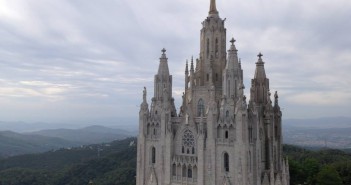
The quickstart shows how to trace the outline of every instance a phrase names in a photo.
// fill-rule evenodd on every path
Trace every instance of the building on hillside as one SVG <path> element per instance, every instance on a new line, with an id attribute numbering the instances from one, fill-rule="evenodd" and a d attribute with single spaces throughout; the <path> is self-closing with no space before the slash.
<path id="1" fill-rule="evenodd" d="M 269 86 L 269 80 L 266 75 L 261 52 L 258 56 L 254 78 L 251 81 L 250 98 L 248 102 L 244 94 L 243 73 L 235 44 L 235 39 L 231 39 L 228 52 L 226 48 L 226 30 L 224 20 L 219 17 L 215 0 L 211 0 L 209 15 L 202 23 L 200 47 L 200 54 L 198 59 L 191 59 L 190 64 L 185 66 L 185 88 L 179 113 L 177 112 L 172 95 L 172 76 L 169 71 L 166 50 L 162 50 L 158 71 L 154 78 L 154 95 L 151 100 L 151 106 L 148 106 L 146 88 L 143 93 L 143 100 L 139 114 L 139 133 L 137 147 L 137 185 L 275 185 L 289 185 L 289 169 L 287 160 L 283 160 L 282 149 L 282 114 L 278 102 L 278 93 L 274 93 L 274 102 L 271 101 L 271 94 Z"/>

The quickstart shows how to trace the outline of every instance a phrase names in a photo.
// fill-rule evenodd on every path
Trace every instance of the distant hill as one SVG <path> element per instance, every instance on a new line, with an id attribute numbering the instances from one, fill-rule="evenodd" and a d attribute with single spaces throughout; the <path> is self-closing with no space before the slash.
<path id="1" fill-rule="evenodd" d="M 0 160 L 0 184 L 10 184 L 14 185 L 35 184 L 41 185 L 48 184 L 52 185 L 71 184 L 87 184 L 91 179 L 95 184 L 102 185 L 120 184 L 127 185 L 134 185 L 136 172 L 136 138 L 127 138 L 127 139 L 113 142 L 106 144 L 99 144 L 91 145 L 69 149 L 64 149 L 37 154 L 24 155 L 9 158 L 4 160 Z M 351 155 L 339 150 L 323 149 L 325 150 L 312 151 L 290 145 L 283 145 L 284 156 L 288 156 L 290 169 L 290 184 L 314 184 L 319 181 L 325 176 L 323 173 L 326 168 L 332 168 L 335 173 L 331 176 L 326 176 L 333 179 L 336 175 L 343 184 L 351 184 Z"/>
<path id="2" fill-rule="evenodd" d="M 46 152 L 41 154 L 31 154 L 13 157 L 4 160 L 0 160 L 0 184 L 24 185 L 25 184 L 49 184 L 53 185 L 72 184 L 88 184 L 89 180 L 93 180 L 95 184 L 104 185 L 118 184 L 129 185 L 135 185 L 136 167 L 136 138 L 128 138 L 128 139 L 112 142 L 108 144 L 99 144 L 91 145 L 69 149 L 63 149 L 55 151 Z"/>
<path id="3" fill-rule="evenodd" d="M 37 135 L 25 135 L 17 133 L 10 131 L 0 131 L 0 158 L 24 154 L 33 153 L 37 153 L 60 148 L 78 146 L 82 143 L 70 141 L 59 138 L 49 137 Z"/>
<path id="4" fill-rule="evenodd" d="M 133 136 L 133 134 L 127 131 L 119 129 L 115 129 L 102 126 L 98 126 L 94 125 L 95 126 L 91 126 L 79 129 L 52 129 L 44 130 L 33 132 L 28 132 L 24 134 L 37 135 L 46 136 L 50 137 L 54 137 L 63 139 L 84 144 L 93 144 L 106 142 L 110 142 L 116 140 L 125 139 L 125 138 Z"/>
<path id="5" fill-rule="evenodd" d="M 351 148 L 351 118 L 339 117 L 337 118 L 323 118 L 315 119 L 285 120 L 283 124 L 283 139 L 284 143 L 302 146 L 305 147 L 318 147 L 316 148 L 325 147 L 343 149 Z"/>
<path id="6" fill-rule="evenodd" d="M 292 127 L 311 128 L 344 128 L 351 127 L 351 117 L 326 117 L 324 118 L 304 119 L 284 119 L 283 122 L 283 126 L 286 127 Z"/>

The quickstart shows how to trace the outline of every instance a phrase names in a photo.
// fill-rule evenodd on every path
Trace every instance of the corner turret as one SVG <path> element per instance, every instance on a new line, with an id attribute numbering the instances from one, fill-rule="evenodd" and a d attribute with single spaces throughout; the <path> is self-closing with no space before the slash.
<path id="1" fill-rule="evenodd" d="M 256 63 L 256 68 L 255 72 L 254 79 L 251 80 L 251 87 L 250 94 L 251 96 L 250 101 L 251 103 L 255 103 L 257 105 L 265 105 L 268 103 L 269 89 L 269 80 L 270 79 L 266 78 L 266 75 L 264 67 L 264 63 L 262 59 L 262 55 L 263 56 L 260 52 L 257 56 L 258 56 L 258 60 Z"/>

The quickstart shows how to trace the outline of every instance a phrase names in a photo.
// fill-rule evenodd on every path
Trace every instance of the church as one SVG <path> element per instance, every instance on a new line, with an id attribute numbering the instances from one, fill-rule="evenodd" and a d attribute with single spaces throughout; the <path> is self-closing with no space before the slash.
<path id="1" fill-rule="evenodd" d="M 137 147 L 137 185 L 289 185 L 289 168 L 288 161 L 282 157 L 282 114 L 278 102 L 278 93 L 270 94 L 269 81 L 265 72 L 263 55 L 259 52 L 254 76 L 251 81 L 249 101 L 244 95 L 243 72 L 234 39 L 230 40 L 228 52 L 227 50 L 225 20 L 221 19 L 217 10 L 215 0 L 211 0 L 208 17 L 203 21 L 200 36 L 200 53 L 197 59 L 191 58 L 190 63 L 185 65 L 184 91 L 180 108 L 177 112 L 172 94 L 172 76 L 169 71 L 166 50 L 162 50 L 158 70 L 154 78 L 154 94 L 149 105 L 147 99 L 147 91 L 145 87 L 139 114 L 139 133 Z"/>

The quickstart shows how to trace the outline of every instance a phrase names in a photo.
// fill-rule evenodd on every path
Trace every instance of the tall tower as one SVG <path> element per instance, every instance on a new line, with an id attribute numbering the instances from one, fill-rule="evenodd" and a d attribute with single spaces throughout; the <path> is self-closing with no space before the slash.
<path id="1" fill-rule="evenodd" d="M 245 185 L 289 185 L 289 170 L 287 161 L 282 158 L 282 137 L 281 120 L 282 114 L 278 102 L 278 93 L 274 93 L 274 103 L 272 103 L 269 87 L 269 80 L 266 76 L 262 54 L 259 54 L 254 77 L 251 82 L 250 99 L 248 104 L 244 94 L 243 73 L 234 38 L 230 40 L 229 50 L 226 52 L 226 29 L 217 9 L 215 0 L 211 0 L 208 17 L 202 22 L 202 28 L 200 34 L 200 56 L 195 59 L 191 56 L 190 67 L 187 60 L 185 68 L 184 90 L 181 107 L 177 114 L 172 95 L 172 77 L 169 72 L 166 50 L 162 49 L 159 68 L 154 80 L 154 95 L 151 101 L 150 109 L 147 100 L 147 89 L 143 90 L 143 98 L 139 114 L 139 128 L 137 166 L 137 185 L 232 185 L 236 184 Z"/>

